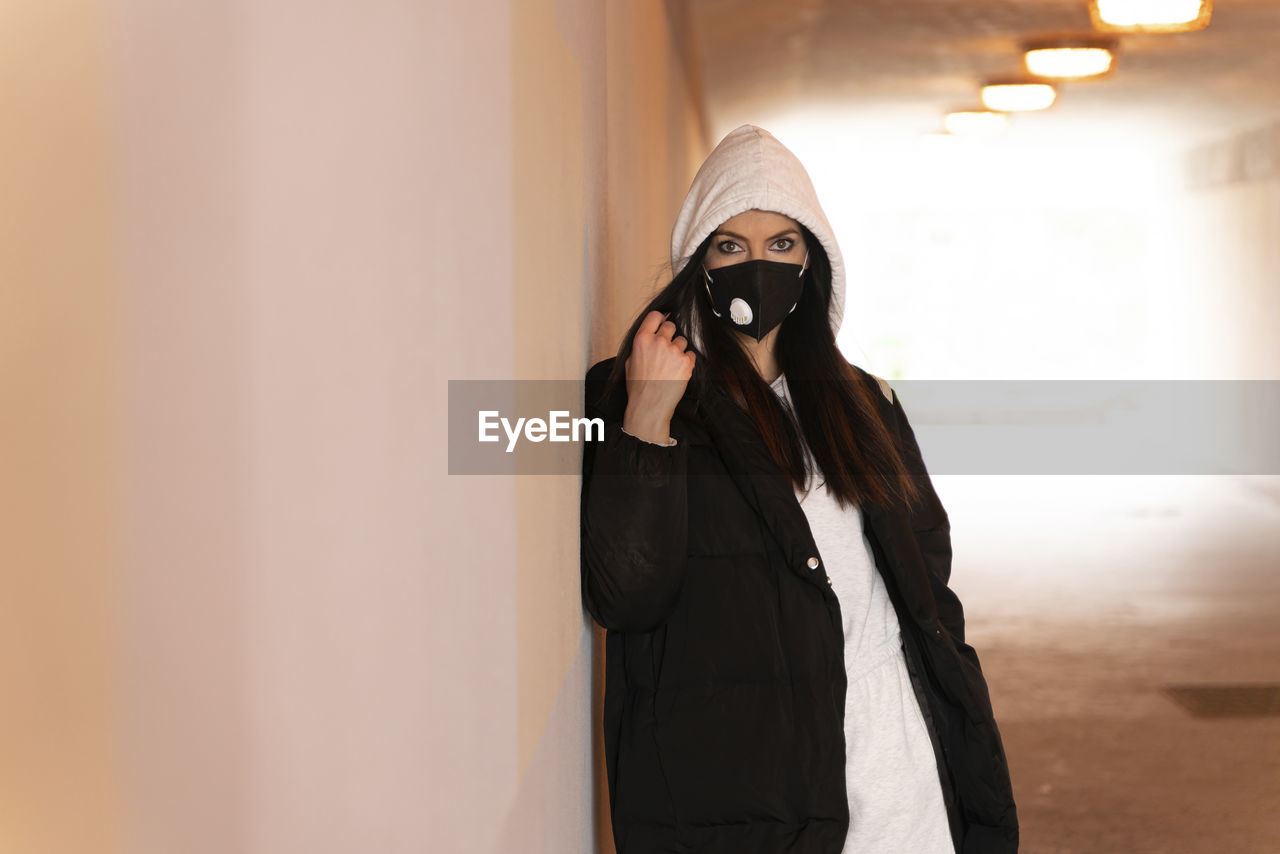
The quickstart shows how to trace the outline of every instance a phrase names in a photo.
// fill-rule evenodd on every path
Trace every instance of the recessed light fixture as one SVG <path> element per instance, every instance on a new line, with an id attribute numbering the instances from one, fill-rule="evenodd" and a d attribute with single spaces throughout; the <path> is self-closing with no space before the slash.
<path id="1" fill-rule="evenodd" d="M 1137 33 L 1173 33 L 1199 30 L 1208 26 L 1212 12 L 1213 0 L 1089 0 L 1089 11 L 1095 29 L 1108 32 Z"/>
<path id="2" fill-rule="evenodd" d="M 1007 129 L 1009 122 L 1006 113 L 986 109 L 957 110 L 947 114 L 944 123 L 948 132 L 957 136 L 972 137 L 992 137 L 998 135 Z"/>
<path id="3" fill-rule="evenodd" d="M 1006 112 L 1034 111 L 1046 109 L 1054 103 L 1056 96 L 1053 86 L 1040 82 L 1006 81 L 990 81 L 981 88 L 981 100 L 984 106 L 990 110 Z"/>
<path id="4" fill-rule="evenodd" d="M 1103 76 L 1114 69 L 1115 41 L 1109 39 L 1067 36 L 1039 39 L 1026 42 L 1023 46 L 1026 69 L 1033 75 L 1043 78 L 1072 80 Z"/>

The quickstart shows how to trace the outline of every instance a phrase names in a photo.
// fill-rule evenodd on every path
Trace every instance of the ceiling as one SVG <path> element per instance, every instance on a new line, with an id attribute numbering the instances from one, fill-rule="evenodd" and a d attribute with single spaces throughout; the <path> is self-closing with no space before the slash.
<path id="1" fill-rule="evenodd" d="M 868 132 L 905 138 L 940 130 L 946 110 L 977 105 L 978 88 L 985 78 L 1021 71 L 1020 40 L 1058 32 L 1091 32 L 1086 0 L 676 0 L 689 31 L 681 36 L 700 79 L 709 128 L 715 139 L 743 122 L 760 122 L 795 109 L 817 111 Z M 1280 119 L 1280 0 L 1217 0 L 1210 27 L 1198 32 L 1174 35 L 1129 35 L 1121 37 L 1116 70 L 1106 78 L 1060 85 L 1058 103 L 1048 111 L 1017 115 L 1013 131 L 1025 140 L 1063 139 L 1063 135 L 1086 133 L 1101 139 L 1157 139 L 1186 148 Z"/>

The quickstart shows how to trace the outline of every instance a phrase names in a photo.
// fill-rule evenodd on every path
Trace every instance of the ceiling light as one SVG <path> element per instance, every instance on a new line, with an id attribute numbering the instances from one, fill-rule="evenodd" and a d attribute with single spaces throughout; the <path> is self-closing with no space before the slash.
<path id="1" fill-rule="evenodd" d="M 1150 33 L 1169 33 L 1184 32 L 1202 29 L 1208 26 L 1212 10 L 1212 0 L 1089 0 L 1090 15 L 1095 29 L 1111 32 Z"/>
<path id="2" fill-rule="evenodd" d="M 1008 128 L 1008 118 L 1005 113 L 988 110 L 964 110 L 948 113 L 945 119 L 945 126 L 950 133 L 958 136 L 979 137 L 992 137 L 1001 133 Z"/>
<path id="3" fill-rule="evenodd" d="M 1065 37 L 1033 41 L 1024 44 L 1026 69 L 1037 77 L 1056 79 L 1079 79 L 1099 76 L 1109 73 L 1114 67 L 1115 42 L 1108 40 Z"/>
<path id="4" fill-rule="evenodd" d="M 1056 96 L 1055 90 L 1051 85 L 1043 83 L 1003 82 L 991 82 L 981 88 L 981 99 L 984 106 L 991 110 L 1007 112 L 1030 111 L 1046 109 L 1054 103 Z"/>

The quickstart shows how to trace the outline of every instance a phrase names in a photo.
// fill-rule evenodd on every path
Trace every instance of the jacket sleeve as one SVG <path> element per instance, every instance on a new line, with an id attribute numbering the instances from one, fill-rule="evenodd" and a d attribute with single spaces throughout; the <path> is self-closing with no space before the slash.
<path id="1" fill-rule="evenodd" d="M 910 514 L 912 529 L 928 570 L 940 621 L 959 649 L 964 645 L 965 627 L 963 607 L 959 599 L 949 585 L 952 563 L 952 551 L 949 517 L 933 486 L 912 428 L 896 391 L 893 394 L 893 408 L 898 432 L 901 439 L 906 467 L 923 495 L 921 501 L 912 507 Z"/>
<path id="2" fill-rule="evenodd" d="M 581 510 L 581 585 L 584 607 L 603 628 L 627 632 L 649 632 L 663 623 L 673 608 L 683 580 L 687 538 L 687 445 L 677 437 L 677 444 L 669 447 L 653 444 L 621 431 L 625 401 L 599 401 L 605 373 L 599 364 L 587 374 L 585 415 L 604 420 L 603 441 L 584 441 Z"/>

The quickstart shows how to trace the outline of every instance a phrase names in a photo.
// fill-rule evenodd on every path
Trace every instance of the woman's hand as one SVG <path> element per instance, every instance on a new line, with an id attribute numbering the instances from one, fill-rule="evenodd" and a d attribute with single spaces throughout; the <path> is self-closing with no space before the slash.
<path id="1" fill-rule="evenodd" d="M 646 315 L 635 335 L 631 352 L 625 363 L 628 401 L 622 425 L 625 431 L 647 441 L 663 444 L 668 442 L 670 421 L 690 379 L 696 359 L 695 353 L 686 350 L 688 342 L 683 336 L 674 336 L 677 327 L 656 309 Z"/>

